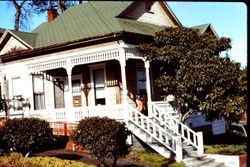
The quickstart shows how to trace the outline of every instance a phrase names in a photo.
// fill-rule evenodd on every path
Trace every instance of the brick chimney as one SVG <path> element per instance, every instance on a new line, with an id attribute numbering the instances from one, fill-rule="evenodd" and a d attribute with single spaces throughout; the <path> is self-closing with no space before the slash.
<path id="1" fill-rule="evenodd" d="M 48 10 L 47 14 L 48 12 L 48 22 L 50 22 L 54 20 L 58 15 L 58 14 L 56 9 L 51 9 L 53 8 L 49 9 Z"/>

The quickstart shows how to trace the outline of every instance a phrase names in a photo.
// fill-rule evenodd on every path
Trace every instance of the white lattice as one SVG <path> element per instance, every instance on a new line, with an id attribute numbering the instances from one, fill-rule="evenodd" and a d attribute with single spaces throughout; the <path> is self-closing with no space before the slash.
<path id="1" fill-rule="evenodd" d="M 139 55 L 135 49 L 130 49 L 126 48 L 125 50 L 126 58 L 129 59 L 129 58 L 132 59 L 140 59 L 144 60 L 144 58 L 140 56 Z"/>
<path id="2" fill-rule="evenodd" d="M 60 68 L 66 66 L 66 59 L 63 59 L 59 60 L 53 60 L 45 61 L 33 64 L 29 64 L 28 66 L 28 70 L 32 72 L 37 71 L 43 71 L 53 69 Z"/>
<path id="3" fill-rule="evenodd" d="M 67 66 L 72 66 L 77 65 L 90 63 L 104 61 L 116 59 L 119 59 L 119 50 L 117 49 L 112 49 L 114 50 L 109 50 L 95 53 L 91 53 L 78 55 L 76 56 L 68 57 L 61 59 L 53 59 L 30 64 L 27 65 L 29 71 L 31 72 L 42 71 L 59 68 L 64 68 Z M 68 60 L 69 64 L 67 64 L 67 62 Z"/>
<path id="4" fill-rule="evenodd" d="M 117 50 L 108 50 L 110 51 L 105 51 L 100 53 L 86 54 L 80 55 L 82 56 L 72 57 L 71 60 L 71 65 L 83 64 L 97 62 L 109 60 L 116 59 L 120 58 L 119 57 L 119 51 Z"/>

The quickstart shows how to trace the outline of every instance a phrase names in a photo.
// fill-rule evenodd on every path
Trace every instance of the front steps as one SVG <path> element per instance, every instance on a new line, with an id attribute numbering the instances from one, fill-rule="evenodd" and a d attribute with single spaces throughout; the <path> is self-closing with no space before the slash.
<path id="1" fill-rule="evenodd" d="M 177 118 L 176 120 L 176 115 L 169 115 L 165 110 L 170 106 L 167 106 L 162 103 L 160 107 L 154 106 L 153 108 L 155 114 L 151 117 L 146 116 L 140 113 L 134 108 L 130 105 L 128 109 L 129 111 L 129 118 L 127 122 L 127 126 L 130 131 L 137 137 L 142 141 L 164 157 L 169 158 L 175 158 L 177 162 L 182 162 L 188 167 L 225 167 L 223 163 L 219 162 L 215 162 L 215 159 L 209 158 L 203 154 L 203 141 L 201 132 L 196 133 L 187 127 L 188 126 L 181 124 Z"/>
<path id="2" fill-rule="evenodd" d="M 182 161 L 185 165 L 187 167 L 225 167 L 224 163 L 222 162 L 215 162 L 215 160 L 211 158 L 206 157 L 206 155 L 201 155 L 203 156 L 195 157 L 187 157 L 182 160 Z"/>
<path id="3" fill-rule="evenodd" d="M 184 159 L 182 161 L 185 165 L 187 167 L 225 167 L 223 162 L 215 162 L 215 160 L 211 158 L 209 158 L 205 155 L 197 155 L 197 151 L 193 148 L 195 147 L 189 145 L 184 142 L 183 143 L 182 147 L 183 149 L 183 155 Z M 142 130 L 135 125 L 133 124 L 129 124 L 128 128 L 132 131 L 134 135 L 138 137 L 139 136 L 140 140 L 147 144 L 149 146 L 157 152 L 165 157 L 170 158 L 175 157 L 172 152 L 164 147 L 165 146 L 161 144 L 148 135 Z"/>
<path id="4" fill-rule="evenodd" d="M 167 149 L 165 148 L 167 147 L 162 144 L 158 142 L 154 139 L 148 134 L 143 130 L 141 129 L 136 125 L 132 123 L 128 123 L 128 125 L 127 126 L 130 131 L 137 137 L 142 141 L 145 143 L 157 152 L 165 157 L 169 157 L 171 156 L 171 152 Z"/>
<path id="5" fill-rule="evenodd" d="M 197 151 L 195 150 L 193 146 L 189 145 L 185 142 L 182 143 L 183 153 L 183 158 L 185 158 L 181 161 L 187 166 L 185 167 L 225 167 L 224 163 L 220 162 L 215 162 L 215 160 L 211 158 L 208 158 L 205 154 L 199 155 L 197 155 Z"/>

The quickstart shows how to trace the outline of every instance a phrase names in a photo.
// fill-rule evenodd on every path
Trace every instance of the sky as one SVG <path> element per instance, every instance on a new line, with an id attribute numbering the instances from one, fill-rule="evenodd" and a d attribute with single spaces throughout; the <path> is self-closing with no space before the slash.
<path id="1" fill-rule="evenodd" d="M 240 2 L 184 2 L 166 1 L 175 15 L 182 24 L 184 26 L 189 27 L 197 25 L 210 23 L 220 37 L 229 37 L 232 41 L 232 49 L 228 51 L 229 56 L 233 61 L 240 62 L 242 67 L 247 67 L 247 7 L 244 3 Z M 14 8 L 8 7 L 5 5 L 7 1 L 0 1 L 0 27 L 4 28 L 13 29 L 14 27 L 14 15 L 15 11 Z M 47 20 L 45 15 L 34 15 L 30 22 L 29 29 L 26 31 L 30 31 L 37 27 L 38 25 Z M 223 52 L 221 56 L 226 55 Z"/>
<path id="2" fill-rule="evenodd" d="M 167 3 L 171 9 L 183 26 L 191 27 L 192 26 L 209 23 L 212 25 L 219 37 L 229 37 L 232 41 L 232 49 L 228 51 L 229 57 L 236 62 L 240 62 L 242 67 L 247 67 L 247 6 L 242 2 L 176 2 L 172 1 Z M 225 55 L 224 51 L 221 56 Z"/>

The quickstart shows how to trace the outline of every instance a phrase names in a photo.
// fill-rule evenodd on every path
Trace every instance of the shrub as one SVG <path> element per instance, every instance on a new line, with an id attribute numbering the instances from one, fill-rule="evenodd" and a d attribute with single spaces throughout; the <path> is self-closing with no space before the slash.
<path id="1" fill-rule="evenodd" d="M 4 146 L 5 151 L 7 151 L 11 150 L 19 152 L 25 155 L 26 154 L 27 155 L 41 148 L 53 138 L 53 134 L 52 130 L 49 125 L 49 123 L 44 120 L 43 120 L 36 118 L 23 118 L 21 119 L 14 119 L 8 120 L 6 121 L 2 130 L 2 142 Z"/>
<path id="2" fill-rule="evenodd" d="M 77 162 L 70 160 L 62 160 L 57 158 L 51 157 L 38 157 L 24 158 L 21 154 L 13 153 L 8 156 L 6 156 L 0 157 L 0 166 L 3 167 L 10 167 L 8 166 L 15 167 L 56 167 L 95 167 L 92 165 L 88 165 L 81 162 Z"/>
<path id="3" fill-rule="evenodd" d="M 3 155 L 4 153 L 4 144 L 1 139 L 2 139 L 3 135 L 3 128 L 4 127 L 0 126 L 0 155 Z"/>
<path id="4" fill-rule="evenodd" d="M 246 153 L 246 149 L 247 149 L 245 144 L 243 145 L 232 145 L 222 144 L 219 144 L 215 145 L 205 146 L 205 153 L 210 154 L 216 154 L 233 155 L 238 155 Z"/>
<path id="5" fill-rule="evenodd" d="M 104 159 L 109 157 L 113 157 L 113 166 L 116 166 L 116 163 L 119 157 L 122 157 L 128 154 L 129 150 L 128 152 L 129 147 L 126 142 L 127 137 L 129 134 L 129 132 L 126 127 L 124 123 L 117 122 L 116 120 L 110 119 L 106 117 L 102 118 L 96 117 L 92 117 L 81 120 L 79 123 L 76 130 L 71 134 L 70 138 L 77 144 L 81 145 L 86 148 L 90 150 L 93 155 L 103 164 L 105 165 Z"/>

